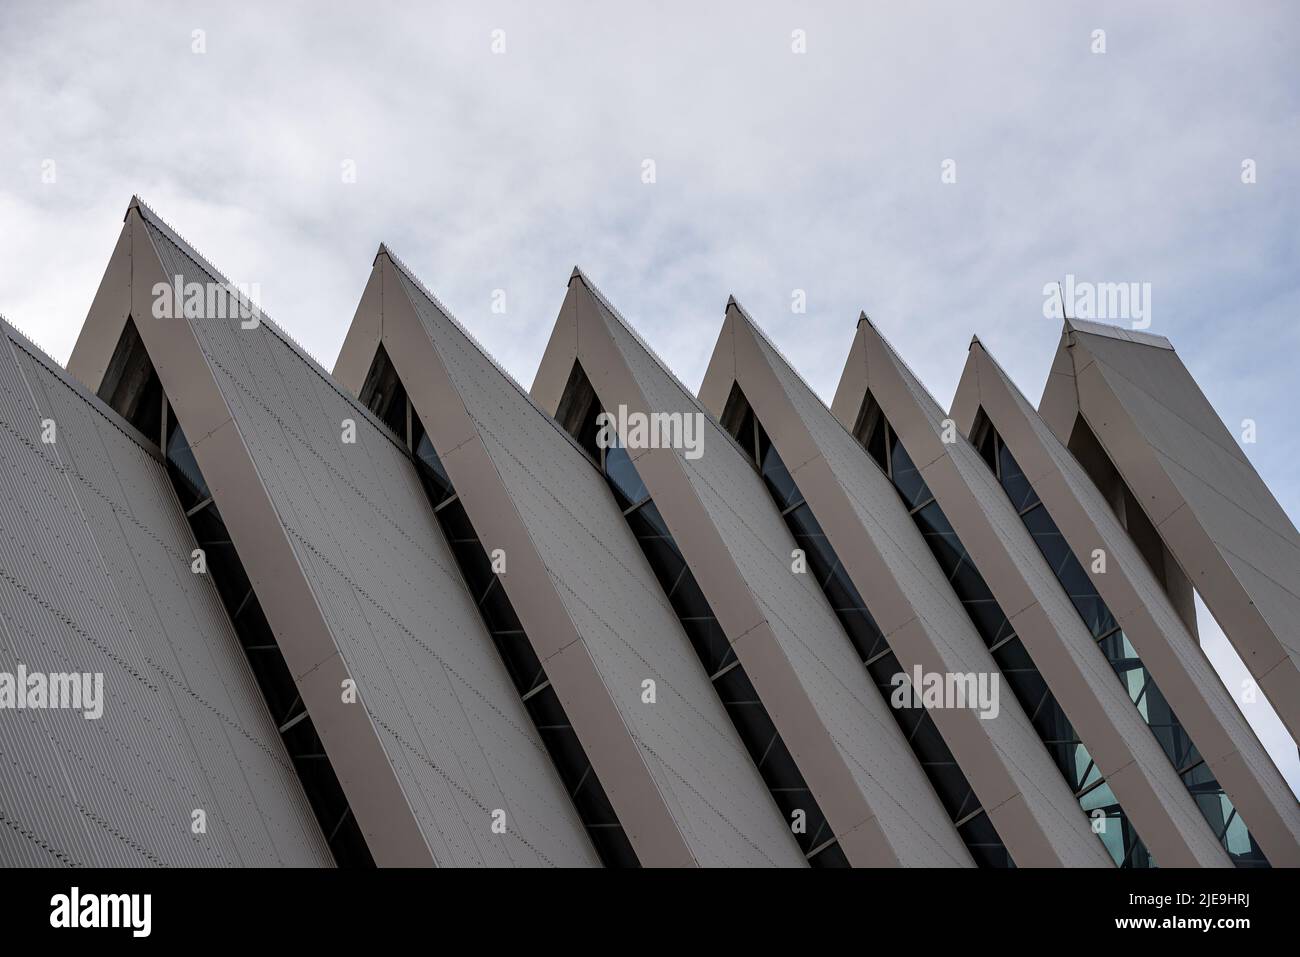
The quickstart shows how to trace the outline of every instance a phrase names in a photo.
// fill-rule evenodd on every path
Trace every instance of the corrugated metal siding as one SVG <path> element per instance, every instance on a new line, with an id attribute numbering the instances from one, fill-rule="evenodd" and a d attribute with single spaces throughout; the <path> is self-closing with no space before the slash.
<path id="1" fill-rule="evenodd" d="M 680 457 L 697 496 L 708 511 L 762 612 L 867 800 L 905 863 L 919 865 L 967 864 L 970 860 L 947 816 L 816 583 L 808 576 L 791 575 L 789 557 L 795 543 L 760 480 L 732 439 L 706 414 L 705 454 L 693 461 Z M 683 388 L 612 311 L 601 309 L 605 322 L 653 411 L 702 412 L 695 398 Z"/>
<path id="2" fill-rule="evenodd" d="M 226 612 L 209 578 L 194 575 L 189 568 L 193 537 L 164 468 L 131 438 L 98 413 L 92 421 L 75 415 L 83 401 L 50 369 L 30 359 L 35 374 L 27 375 L 71 440 L 62 445 L 79 486 L 77 494 L 110 569 L 114 585 L 150 663 L 167 678 L 167 688 L 196 751 L 204 777 L 215 796 L 223 826 L 230 830 L 234 858 L 245 866 L 329 864 L 333 862 Z"/>
<path id="3" fill-rule="evenodd" d="M 235 322 L 198 322 L 193 327 L 337 642 L 354 677 L 438 863 L 446 865 L 590 865 L 598 859 L 469 597 L 407 455 L 364 409 L 268 326 L 242 331 Z M 166 274 L 208 283 L 214 277 L 150 223 Z M 510 823 L 505 836 L 490 833 L 491 811 L 505 809 Z M 356 444 L 341 443 L 342 420 L 356 421 Z"/>
<path id="4" fill-rule="evenodd" d="M 211 583 L 189 573 L 189 556 L 194 541 L 163 468 L 112 415 L 36 357 L 5 337 L 0 352 L 0 670 L 13 672 L 19 660 L 33 670 L 104 672 L 105 716 L 87 721 L 79 711 L 0 711 L 0 864 L 125 866 L 270 864 L 329 865 L 332 861 Z M 40 420 L 49 417 L 57 422 L 57 444 L 40 443 Z M 207 812 L 207 834 L 191 834 L 191 812 L 199 807 Z"/>
<path id="5" fill-rule="evenodd" d="M 494 365 L 416 285 L 403 276 L 406 292 L 439 353 L 480 434 L 500 476 L 624 720 L 699 863 L 704 866 L 804 865 L 803 858 L 645 559 L 602 476 L 551 419 Z M 642 679 L 654 678 L 659 700 L 651 707 L 640 701 Z"/>

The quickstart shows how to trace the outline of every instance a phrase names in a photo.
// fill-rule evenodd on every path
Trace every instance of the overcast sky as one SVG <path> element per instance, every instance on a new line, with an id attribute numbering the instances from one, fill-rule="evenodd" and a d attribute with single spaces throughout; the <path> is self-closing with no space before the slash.
<path id="1" fill-rule="evenodd" d="M 1258 441 L 1245 449 L 1292 519 L 1300 518 L 1300 425 L 1296 425 L 1300 230 L 1300 18 L 1290 3 L 919 3 L 906 5 L 763 3 L 277 4 L 274 11 L 212 4 L 32 4 L 4 0 L 0 15 L 0 311 L 63 362 L 70 352 L 134 191 L 235 281 L 257 284 L 265 311 L 331 368 L 381 240 L 388 243 L 525 386 L 530 385 L 573 266 L 580 264 L 690 387 L 700 382 L 730 293 L 734 293 L 826 400 L 834 393 L 859 310 L 864 308 L 946 407 L 974 331 L 1036 403 L 1061 325 L 1043 314 L 1043 285 L 1073 274 L 1080 281 L 1150 283 L 1150 330 L 1168 336 L 1228 424 L 1255 419 Z M 1245 709 L 1298 790 L 1300 760 L 1266 705 Z M 1236 685 L 1240 666 L 1204 614 L 1207 650 Z M 492 312 L 494 290 L 504 290 L 506 313 Z M 1243 161 L 1253 160 L 1256 183 L 1243 183 Z M 797 289 L 806 294 L 806 313 L 791 310 Z"/>

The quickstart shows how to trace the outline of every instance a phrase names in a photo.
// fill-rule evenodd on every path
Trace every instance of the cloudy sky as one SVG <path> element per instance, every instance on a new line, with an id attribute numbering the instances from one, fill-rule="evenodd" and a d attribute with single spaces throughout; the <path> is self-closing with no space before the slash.
<path id="1" fill-rule="evenodd" d="M 866 310 L 945 406 L 951 398 L 974 331 L 1036 402 L 1060 328 L 1043 314 L 1043 285 L 1072 274 L 1081 281 L 1150 283 L 1150 330 L 1169 336 L 1227 423 L 1256 420 L 1258 441 L 1246 450 L 1293 520 L 1300 517 L 1300 428 L 1293 413 L 1300 346 L 1300 82 L 1300 19 L 1291 3 L 921 3 L 874 8 L 862 3 L 397 3 L 277 5 L 6 3 L 0 4 L 0 311 L 63 362 L 70 352 L 134 191 L 236 282 L 257 283 L 265 311 L 330 368 L 381 240 L 389 244 L 521 382 L 530 384 L 573 265 L 580 264 L 690 386 L 699 385 L 729 292 L 736 295 L 825 399 L 833 395 L 859 310 Z M 1300 770 L 1295 748 L 1264 704 L 1246 710 L 1298 790 Z M 1207 649 L 1235 686 L 1239 666 L 1204 614 Z M 504 290 L 506 313 L 492 312 L 494 290 Z M 806 313 L 791 310 L 796 289 L 806 294 Z M 1256 182 L 1242 183 L 1244 161 L 1252 160 Z"/>

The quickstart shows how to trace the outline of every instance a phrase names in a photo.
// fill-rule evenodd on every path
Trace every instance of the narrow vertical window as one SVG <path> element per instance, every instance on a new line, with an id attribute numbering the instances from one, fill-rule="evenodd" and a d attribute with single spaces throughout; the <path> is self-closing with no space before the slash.
<path id="1" fill-rule="evenodd" d="M 982 867 L 1015 867 L 1012 858 L 926 708 L 922 707 L 892 707 L 896 676 L 904 671 L 773 444 L 738 385 L 734 383 L 721 421 L 745 449 L 797 544 L 807 558 L 808 566 L 917 759 L 972 857 Z"/>
<path id="2" fill-rule="evenodd" d="M 198 545 L 204 551 L 208 573 L 224 606 L 306 796 L 339 867 L 374 867 L 374 862 L 280 648 L 185 435 L 169 406 L 160 381 L 132 321 L 128 319 L 99 395 L 146 436 L 160 442 L 168 474 Z"/>
<path id="3" fill-rule="evenodd" d="M 626 450 L 620 446 L 601 448 L 595 441 L 597 415 L 601 412 L 600 402 L 580 365 L 575 363 L 556 418 L 588 453 L 604 475 L 613 495 L 744 745 L 806 860 L 813 867 L 849 867 L 845 854 L 774 723 L 746 673 Z"/>
<path id="4" fill-rule="evenodd" d="M 874 397 L 868 392 L 854 434 L 892 483 L 1003 675 L 1080 806 L 1092 822 L 1104 817 L 1105 827 L 1097 834 L 1117 866 L 1129 868 L 1155 867 L 1155 862 L 1025 647 L 987 585 Z"/>
<path id="5" fill-rule="evenodd" d="M 979 437 L 977 448 L 993 472 L 1052 571 L 1141 715 L 1152 731 L 1218 839 L 1237 867 L 1269 867 L 1268 862 L 1224 789 L 1220 785 L 1118 623 L 1025 476 L 1010 451 L 981 409 L 973 435 Z"/>
<path id="6" fill-rule="evenodd" d="M 477 610 L 603 864 L 609 867 L 639 867 L 637 856 L 592 765 L 502 585 L 447 472 L 385 350 L 380 345 L 360 397 L 406 443 L 429 502 Z"/>

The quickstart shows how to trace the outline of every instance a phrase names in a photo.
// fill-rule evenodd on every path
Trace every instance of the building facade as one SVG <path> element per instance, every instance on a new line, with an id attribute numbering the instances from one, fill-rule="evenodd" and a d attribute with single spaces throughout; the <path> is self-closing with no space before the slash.
<path id="1" fill-rule="evenodd" d="M 575 269 L 531 390 L 505 373 L 388 247 L 381 246 L 333 371 L 322 368 L 150 208 L 135 199 L 65 371 L 5 323 L 0 398 L 0 866 L 1261 867 L 1300 865 L 1300 805 L 1198 644 L 1194 595 L 1201 595 L 1293 736 L 1299 721 L 1300 536 L 1165 339 L 1090 323 L 1067 322 L 1043 399 L 1035 409 L 976 339 L 951 410 L 939 406 L 865 315 L 858 324 L 832 405 L 824 404 L 733 298 L 698 396 L 684 386 L 584 273 Z"/>

